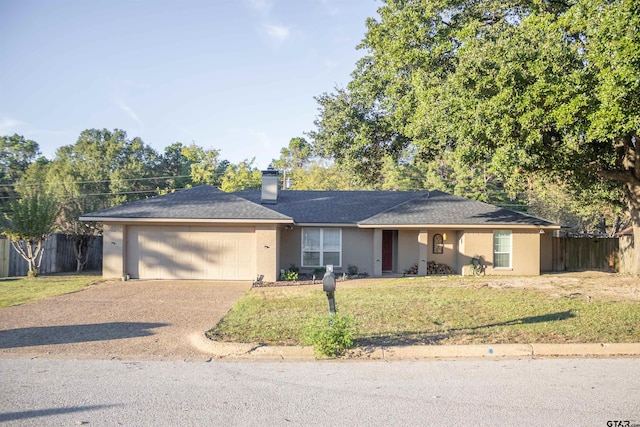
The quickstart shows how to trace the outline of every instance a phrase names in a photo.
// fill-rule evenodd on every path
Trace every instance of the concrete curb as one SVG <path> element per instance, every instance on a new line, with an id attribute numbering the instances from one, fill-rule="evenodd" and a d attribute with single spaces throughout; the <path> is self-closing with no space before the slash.
<path id="1" fill-rule="evenodd" d="M 264 346 L 257 344 L 229 343 L 219 342 L 210 340 L 202 332 L 194 332 L 189 337 L 191 344 L 198 350 L 215 358 L 246 359 L 285 359 L 289 360 L 304 359 L 314 359 L 314 355 L 313 348 L 309 347 L 289 346 Z"/>
<path id="2" fill-rule="evenodd" d="M 399 361 L 404 360 L 453 359 L 486 359 L 532 357 L 614 357 L 618 356 L 635 357 L 640 357 L 640 343 L 589 343 L 587 344 L 507 344 L 485 345 L 431 345 L 375 347 L 356 348 L 348 351 L 346 359 Z M 256 344 L 226 343 L 209 340 L 202 332 L 195 332 L 189 336 L 190 343 L 201 352 L 209 355 L 213 358 L 267 360 L 304 360 L 315 359 L 313 348 L 309 347 L 289 346 L 263 346 Z"/>
<path id="3" fill-rule="evenodd" d="M 640 357 L 640 343 L 592 343 L 588 344 L 532 344 L 533 351 L 533 355 L 542 357 L 547 356 L 554 356 L 558 357 L 565 356 L 633 356 Z"/>

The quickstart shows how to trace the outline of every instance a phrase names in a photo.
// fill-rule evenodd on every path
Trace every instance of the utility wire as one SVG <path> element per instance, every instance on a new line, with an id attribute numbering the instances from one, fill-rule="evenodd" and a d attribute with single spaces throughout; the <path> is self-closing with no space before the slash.
<path id="1" fill-rule="evenodd" d="M 177 176 L 171 176 L 149 177 L 132 178 L 114 179 L 103 180 L 87 181 L 68 181 L 69 183 L 76 184 L 88 184 L 107 183 L 115 181 L 122 181 L 126 182 L 131 181 L 146 181 L 155 180 L 170 179 L 187 178 L 192 175 L 179 175 Z M 35 187 L 44 185 L 44 183 L 23 184 L 17 183 L 11 184 L 0 184 L 0 187 L 13 187 L 20 186 Z M 46 184 L 63 184 L 67 183 L 67 181 L 54 181 Z M 223 175 L 220 173 L 214 174 L 214 176 L 219 175 Z"/>

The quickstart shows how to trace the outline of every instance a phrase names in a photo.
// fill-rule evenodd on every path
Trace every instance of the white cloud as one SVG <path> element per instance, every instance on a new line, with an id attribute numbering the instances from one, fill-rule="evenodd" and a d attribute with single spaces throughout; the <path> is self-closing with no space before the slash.
<path id="1" fill-rule="evenodd" d="M 292 38 L 293 34 L 291 27 L 283 25 L 275 24 L 278 20 L 273 14 L 272 8 L 273 4 L 273 0 L 245 0 L 249 7 L 254 11 L 257 18 L 260 23 L 258 30 L 261 37 L 265 37 L 267 43 L 276 48 Z"/>
<path id="2" fill-rule="evenodd" d="M 4 135 L 16 133 L 25 128 L 28 127 L 28 123 L 9 117 L 4 116 L 0 118 L 0 134 Z"/>
<path id="3" fill-rule="evenodd" d="M 278 43 L 283 43 L 288 40 L 291 36 L 291 31 L 288 27 L 268 24 L 264 26 L 264 27 L 267 34 L 270 38 Z"/>
<path id="4" fill-rule="evenodd" d="M 131 80 L 118 79 L 111 81 L 111 92 L 109 96 L 110 100 L 133 121 L 141 127 L 144 127 L 144 123 L 134 109 L 129 104 L 126 100 L 131 98 L 130 93 L 131 91 L 135 92 L 142 87 Z"/>
<path id="5" fill-rule="evenodd" d="M 232 128 L 226 130 L 227 140 L 235 141 L 233 144 L 221 143 L 220 146 L 222 152 L 221 157 L 229 160 L 233 163 L 237 163 L 243 160 L 248 159 L 255 158 L 255 166 L 259 168 L 266 168 L 270 163 L 273 158 L 277 158 L 279 154 L 279 150 L 273 140 L 266 131 L 258 129 L 248 128 Z"/>
<path id="6" fill-rule="evenodd" d="M 330 59 L 326 59 L 324 62 L 325 69 L 329 70 L 329 71 L 333 70 L 337 68 L 338 64 L 337 62 Z"/>
<path id="7" fill-rule="evenodd" d="M 342 12 L 339 6 L 334 3 L 333 1 L 329 0 L 322 0 L 321 3 L 325 10 L 328 15 L 333 16 L 337 16 L 341 14 Z"/>
<path id="8" fill-rule="evenodd" d="M 135 121 L 139 126 L 144 127 L 144 123 L 142 121 L 133 109 L 122 101 L 117 99 L 114 101 L 117 106 L 128 115 L 131 119 Z"/>
<path id="9" fill-rule="evenodd" d="M 270 9 L 271 5 L 269 1 L 267 0 L 248 0 L 248 2 L 251 8 L 258 11 L 267 11 Z"/>

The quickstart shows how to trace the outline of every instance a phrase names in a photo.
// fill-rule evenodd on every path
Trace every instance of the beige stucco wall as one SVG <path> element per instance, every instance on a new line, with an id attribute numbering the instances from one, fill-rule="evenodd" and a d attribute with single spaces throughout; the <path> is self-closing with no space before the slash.
<path id="1" fill-rule="evenodd" d="M 532 275 L 539 275 L 541 270 L 540 255 L 540 236 L 538 228 L 527 231 L 513 231 L 512 240 L 513 238 L 513 260 L 514 270 L 513 274 Z"/>
<path id="2" fill-rule="evenodd" d="M 383 238 L 383 229 L 374 229 L 373 232 L 373 240 L 372 244 L 373 250 L 373 258 L 372 277 L 382 277 L 382 272 Z"/>
<path id="3" fill-rule="evenodd" d="M 551 251 L 552 233 L 539 234 L 539 229 L 521 230 L 512 230 L 512 269 L 493 269 L 493 230 L 463 230 L 457 231 L 436 229 L 422 230 L 406 230 L 402 229 L 397 231 L 397 239 L 394 249 L 394 268 L 397 273 L 402 273 L 417 263 L 422 274 L 426 266 L 420 265 L 422 259 L 450 265 L 457 274 L 463 274 L 473 256 L 483 255 L 488 263 L 487 274 L 537 275 L 552 268 L 552 256 Z M 262 225 L 255 228 L 255 252 L 256 274 L 263 274 L 265 282 L 278 280 L 280 270 L 289 268 L 293 264 L 300 268 L 300 272 L 311 272 L 314 268 L 301 268 L 301 226 L 287 227 L 275 225 Z M 381 275 L 382 230 L 342 227 L 342 266 L 336 267 L 336 273 L 346 272 L 348 265 L 357 265 L 359 272 L 366 272 L 373 276 Z M 126 255 L 125 237 L 126 233 L 126 225 L 112 224 L 104 224 L 103 262 L 103 278 L 117 278 L 123 274 Z M 444 254 L 433 254 L 433 235 L 446 233 L 447 237 L 444 241 Z"/>
<path id="4" fill-rule="evenodd" d="M 447 265 L 457 272 L 457 231 L 438 229 L 422 230 L 422 244 L 419 240 L 420 230 L 399 230 L 398 235 L 398 264 L 397 273 L 403 273 L 416 265 L 420 266 L 422 259 L 427 263 L 431 261 Z M 435 234 L 446 235 L 446 240 L 444 240 L 444 248 L 442 254 L 433 254 L 433 237 Z"/>
<path id="5" fill-rule="evenodd" d="M 457 235 L 456 231 L 440 229 L 434 229 L 429 231 L 429 237 L 427 257 L 427 261 L 434 261 L 440 264 L 445 264 L 452 268 L 455 272 L 457 269 Z M 437 234 L 442 235 L 444 240 L 443 242 L 444 246 L 442 254 L 433 254 L 433 237 Z"/>
<path id="6" fill-rule="evenodd" d="M 357 266 L 360 273 L 367 273 L 372 276 L 374 269 L 374 247 L 373 243 L 374 237 L 374 231 L 370 229 L 342 228 L 342 241 L 343 251 L 342 258 L 343 264 L 342 271 L 346 272 L 349 265 L 353 265 Z"/>
<path id="7" fill-rule="evenodd" d="M 301 227 L 284 228 L 280 234 L 280 252 L 279 269 L 288 269 L 292 264 L 299 268 L 301 265 Z"/>
<path id="8" fill-rule="evenodd" d="M 487 265 L 486 274 L 499 275 L 540 275 L 540 236 L 538 228 L 529 230 L 512 230 L 512 268 L 493 268 L 493 230 L 465 230 L 459 234 L 459 245 L 460 253 L 458 257 L 458 266 L 462 274 L 468 274 L 468 267 L 472 258 L 476 256 L 484 256 Z"/>
<path id="9" fill-rule="evenodd" d="M 103 229 L 103 263 L 102 274 L 104 278 L 117 278 L 121 277 L 124 271 L 125 249 L 125 243 L 124 239 L 125 227 L 124 225 L 104 224 Z"/>
<path id="10" fill-rule="evenodd" d="M 270 225 L 266 226 L 255 226 L 256 248 L 256 275 L 264 275 L 263 280 L 270 282 L 275 281 L 279 279 L 279 268 L 278 268 L 280 256 L 278 252 L 278 243 L 280 231 L 276 225 Z"/>
<path id="11" fill-rule="evenodd" d="M 398 255 L 397 272 L 402 273 L 411 269 L 414 265 L 418 265 L 419 261 L 418 230 L 398 230 Z"/>
<path id="12" fill-rule="evenodd" d="M 366 272 L 371 275 L 374 275 L 374 230 L 368 229 L 359 229 L 351 227 L 342 227 L 342 266 L 335 266 L 334 272 L 338 273 L 347 272 L 348 265 L 353 265 L 357 266 L 359 272 Z M 280 259 L 278 263 L 280 269 L 288 269 L 292 264 L 299 268 L 301 272 L 310 272 L 315 269 L 311 267 L 301 267 L 302 263 L 301 250 L 301 239 L 302 227 L 295 226 L 291 229 L 284 228 L 281 232 L 280 243 Z"/>

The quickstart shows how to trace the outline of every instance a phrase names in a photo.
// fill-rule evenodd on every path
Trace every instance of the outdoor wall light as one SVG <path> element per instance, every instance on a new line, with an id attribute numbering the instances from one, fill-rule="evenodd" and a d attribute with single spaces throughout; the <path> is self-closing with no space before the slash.
<path id="1" fill-rule="evenodd" d="M 442 234 L 443 240 L 447 241 L 445 240 L 447 240 L 447 236 L 446 232 Z"/>

